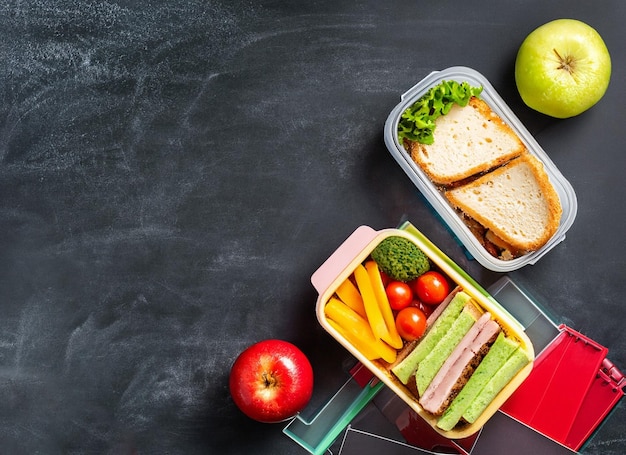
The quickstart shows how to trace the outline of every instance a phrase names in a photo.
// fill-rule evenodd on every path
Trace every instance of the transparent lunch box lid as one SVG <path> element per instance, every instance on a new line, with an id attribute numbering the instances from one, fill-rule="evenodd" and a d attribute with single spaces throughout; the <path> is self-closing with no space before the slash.
<path id="1" fill-rule="evenodd" d="M 401 101 L 389 114 L 384 127 L 384 135 L 385 143 L 389 151 L 411 180 L 466 249 L 470 255 L 486 268 L 498 272 L 508 272 L 536 262 L 556 245 L 564 240 L 566 233 L 573 223 L 577 212 L 577 199 L 572 187 L 546 153 L 483 75 L 475 70 L 467 67 L 457 66 L 431 73 L 401 96 Z M 402 113 L 430 89 L 441 82 L 450 80 L 466 82 L 475 87 L 482 86 L 483 90 L 480 96 L 514 131 L 526 146 L 529 151 L 543 163 L 546 171 L 560 199 L 563 211 L 558 230 L 554 235 L 542 248 L 512 260 L 501 260 L 489 254 L 449 204 L 443 195 L 415 162 L 411 158 L 398 139 L 398 126 Z"/>

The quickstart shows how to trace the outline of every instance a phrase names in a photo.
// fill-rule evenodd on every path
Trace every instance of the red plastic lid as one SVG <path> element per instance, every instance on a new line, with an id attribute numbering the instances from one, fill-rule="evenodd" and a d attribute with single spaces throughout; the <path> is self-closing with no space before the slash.
<path id="1" fill-rule="evenodd" d="M 576 450 L 580 447 L 623 394 L 623 389 L 609 384 L 612 374 L 614 378 L 622 375 L 606 359 L 608 349 L 569 327 L 561 325 L 561 332 L 536 360 L 534 368 L 530 375 L 501 408 L 503 412 L 551 438 Z"/>

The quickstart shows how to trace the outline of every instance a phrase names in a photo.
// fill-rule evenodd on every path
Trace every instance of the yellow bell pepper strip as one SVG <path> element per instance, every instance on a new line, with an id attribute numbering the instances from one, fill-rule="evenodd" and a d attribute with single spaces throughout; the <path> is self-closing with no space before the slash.
<path id="1" fill-rule="evenodd" d="M 354 310 L 360 315 L 365 318 L 367 317 L 364 306 L 362 298 L 357 288 L 353 282 L 348 278 L 337 288 L 336 293 L 340 300 Z"/>
<path id="2" fill-rule="evenodd" d="M 354 275 L 358 288 L 363 299 L 366 315 L 375 337 L 384 340 L 389 339 L 389 333 L 384 319 L 380 310 L 368 272 L 362 264 L 359 264 L 354 271 Z"/>
<path id="3" fill-rule="evenodd" d="M 375 261 L 371 260 L 365 263 L 365 267 L 368 273 L 381 313 L 386 324 L 389 335 L 388 339 L 382 339 L 385 341 L 391 346 L 396 349 L 401 349 L 403 346 L 403 341 L 398 332 L 396 327 L 394 315 L 389 303 L 378 265 Z"/>
<path id="4" fill-rule="evenodd" d="M 340 325 L 333 320 L 329 318 L 327 321 L 331 327 L 332 327 L 358 351 L 362 354 L 369 360 L 373 360 L 378 359 L 381 357 L 375 349 L 373 345 L 369 344 L 360 337 L 345 329 Z"/>
<path id="5" fill-rule="evenodd" d="M 360 352 L 368 359 L 376 359 L 381 358 L 389 363 L 394 363 L 398 352 L 392 348 L 381 340 L 375 337 L 367 320 L 362 317 L 357 313 L 338 299 L 331 298 L 325 306 L 324 310 L 329 322 L 335 323 L 334 327 L 340 327 L 336 330 Z"/>

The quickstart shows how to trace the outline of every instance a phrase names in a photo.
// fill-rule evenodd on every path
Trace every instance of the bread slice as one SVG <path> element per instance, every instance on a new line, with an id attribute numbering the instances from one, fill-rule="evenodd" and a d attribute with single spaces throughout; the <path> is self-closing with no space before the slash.
<path id="1" fill-rule="evenodd" d="M 524 152 L 525 146 L 509 126 L 481 99 L 472 97 L 466 107 L 454 105 L 448 113 L 435 119 L 434 144 L 427 145 L 409 141 L 404 144 L 412 158 L 422 169 L 433 183 L 440 185 L 449 185 L 479 173 L 486 172 L 509 161 Z"/>
<path id="2" fill-rule="evenodd" d="M 527 152 L 503 166 L 468 183 L 444 192 L 451 205 L 484 227 L 487 231 L 486 238 L 500 246 L 509 248 L 513 257 L 540 248 L 551 238 L 558 229 L 562 212 L 560 200 L 545 171 L 541 162 L 531 154 Z"/>
<path id="3" fill-rule="evenodd" d="M 478 418 L 501 391 L 519 371 L 531 361 L 528 355 L 522 348 L 518 348 L 507 360 L 505 364 L 493 375 L 463 414 L 463 419 L 470 423 L 474 423 Z"/>

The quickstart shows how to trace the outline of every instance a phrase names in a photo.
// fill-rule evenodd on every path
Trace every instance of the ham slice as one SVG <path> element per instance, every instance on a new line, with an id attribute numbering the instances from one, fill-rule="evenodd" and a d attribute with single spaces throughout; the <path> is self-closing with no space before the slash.
<path id="1" fill-rule="evenodd" d="M 447 307 L 452 300 L 455 296 L 461 289 L 458 285 L 457 287 L 453 289 L 445 299 L 440 304 L 436 306 L 434 311 L 430 315 L 427 319 L 426 326 L 428 330 L 432 325 Z"/>
<path id="2" fill-rule="evenodd" d="M 488 350 L 488 346 L 497 336 L 501 329 L 499 325 L 491 319 L 491 314 L 487 312 L 481 316 L 458 344 L 439 370 L 420 399 L 421 406 L 427 411 L 437 415 L 441 415 L 454 397 L 467 381 Z"/>

